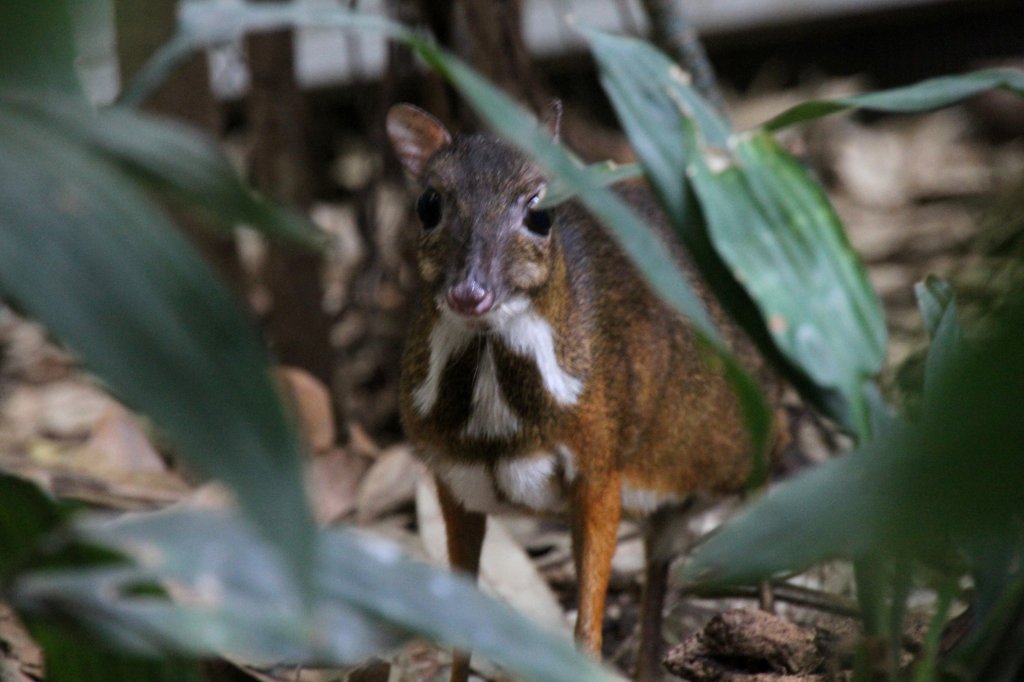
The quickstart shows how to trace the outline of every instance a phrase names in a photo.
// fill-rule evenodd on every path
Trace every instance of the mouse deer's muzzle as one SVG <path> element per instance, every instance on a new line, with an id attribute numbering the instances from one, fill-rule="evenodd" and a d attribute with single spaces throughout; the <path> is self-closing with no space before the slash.
<path id="1" fill-rule="evenodd" d="M 494 292 L 477 281 L 474 277 L 471 276 L 449 287 L 446 298 L 449 307 L 455 312 L 466 317 L 478 317 L 490 311 L 494 302 Z"/>

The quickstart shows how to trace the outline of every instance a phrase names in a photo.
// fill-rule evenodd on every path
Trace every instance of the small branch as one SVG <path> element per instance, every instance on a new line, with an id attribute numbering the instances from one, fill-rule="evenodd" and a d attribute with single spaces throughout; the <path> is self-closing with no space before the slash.
<path id="1" fill-rule="evenodd" d="M 685 9 L 684 0 L 641 0 L 649 22 L 652 41 L 658 48 L 667 53 L 691 75 L 695 87 L 714 108 L 728 121 L 729 117 L 722 94 L 704 48 Z"/>
<path id="2" fill-rule="evenodd" d="M 783 602 L 845 617 L 859 618 L 860 611 L 854 600 L 826 592 L 779 581 L 770 583 L 773 597 L 776 602 Z M 757 585 L 725 588 L 696 590 L 688 591 L 687 594 L 701 598 L 714 599 L 742 598 L 759 599 L 762 587 Z"/>

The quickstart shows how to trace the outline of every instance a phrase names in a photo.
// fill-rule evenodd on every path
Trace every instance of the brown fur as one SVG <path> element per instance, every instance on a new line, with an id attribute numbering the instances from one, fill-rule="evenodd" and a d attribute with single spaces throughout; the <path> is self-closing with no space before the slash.
<path id="1" fill-rule="evenodd" d="M 621 510 L 620 490 L 623 482 L 636 489 L 684 496 L 697 491 L 733 492 L 742 490 L 751 472 L 752 454 L 737 400 L 715 356 L 700 345 L 687 322 L 656 295 L 601 227 L 575 202 L 553 209 L 551 236 L 541 238 L 521 228 L 525 202 L 543 186 L 543 177 L 527 159 L 504 142 L 485 136 L 450 136 L 426 113 L 401 104 L 389 113 L 389 133 L 401 156 L 415 159 L 407 168 L 444 197 L 441 226 L 420 234 L 420 274 L 426 273 L 421 303 L 409 334 L 403 364 L 402 415 L 409 437 L 433 466 L 450 461 L 483 463 L 492 470 L 499 461 L 565 445 L 572 451 L 577 472 L 567 491 L 580 589 L 577 637 L 586 649 L 599 653 L 604 601 Z M 468 437 L 462 431 L 469 418 L 474 378 L 485 342 L 481 335 L 450 360 L 442 375 L 440 397 L 426 416 L 416 413 L 412 394 L 428 375 L 430 335 L 441 314 L 436 303 L 450 287 L 472 276 L 494 291 L 496 304 L 517 295 L 528 295 L 533 309 L 553 327 L 558 365 L 585 386 L 575 405 L 560 406 L 546 390 L 534 361 L 495 342 L 491 345 L 501 390 L 522 428 L 505 439 Z M 749 343 L 716 306 L 682 252 L 671 240 L 648 189 L 632 184 L 619 189 L 623 197 L 654 223 L 741 358 L 773 392 L 777 388 Z M 480 514 L 467 510 L 441 485 L 453 565 L 475 572 L 477 556 L 468 558 L 460 543 L 469 542 L 479 551 L 475 532 L 463 540 L 460 528 L 479 523 Z M 416 131 L 426 131 L 418 148 L 402 151 L 402 145 L 416 145 Z"/>

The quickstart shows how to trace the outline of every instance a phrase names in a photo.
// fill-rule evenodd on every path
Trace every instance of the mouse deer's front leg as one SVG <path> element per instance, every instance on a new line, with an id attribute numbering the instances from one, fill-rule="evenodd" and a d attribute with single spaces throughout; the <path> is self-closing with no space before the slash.
<path id="1" fill-rule="evenodd" d="M 620 477 L 618 473 L 610 468 L 597 471 L 582 473 L 573 481 L 571 507 L 573 548 L 579 595 L 578 615 L 575 630 L 576 639 L 584 649 L 599 657 L 601 652 L 604 606 L 611 570 L 611 560 L 615 550 L 621 511 Z"/>
<path id="2" fill-rule="evenodd" d="M 449 565 L 452 570 L 465 572 L 474 578 L 478 575 L 482 545 L 486 529 L 486 514 L 467 510 L 442 481 L 436 479 L 438 497 L 445 524 Z M 453 655 L 451 682 L 467 682 L 470 668 L 470 653 L 456 650 Z"/>

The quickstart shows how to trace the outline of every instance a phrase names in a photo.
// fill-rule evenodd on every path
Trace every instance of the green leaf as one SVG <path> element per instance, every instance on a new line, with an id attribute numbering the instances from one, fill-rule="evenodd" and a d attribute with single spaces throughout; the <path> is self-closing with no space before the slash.
<path id="1" fill-rule="evenodd" d="M 241 182 L 237 174 L 214 144 L 197 131 L 179 123 L 116 107 L 97 111 L 83 101 L 61 96 L 27 96 L 23 93 L 0 92 L 0 117 L 9 111 L 46 124 L 53 135 L 60 135 L 66 142 L 117 165 L 125 172 L 189 204 L 203 208 L 229 230 L 240 223 L 274 237 L 284 238 L 308 247 L 319 246 L 319 232 L 308 220 L 259 196 Z"/>
<path id="2" fill-rule="evenodd" d="M 637 40 L 585 30 L 601 72 L 601 80 L 638 155 L 671 220 L 723 304 L 765 352 L 801 390 L 857 434 L 868 432 L 868 412 L 863 385 L 884 360 L 885 330 L 880 305 L 823 192 L 767 135 L 733 136 L 724 120 L 696 93 L 679 67 L 649 44 Z M 704 220 L 693 209 L 691 190 L 697 194 Z M 775 355 L 772 341 L 783 357 Z"/>
<path id="3" fill-rule="evenodd" d="M 824 192 L 791 157 L 781 150 L 771 137 L 764 133 L 734 139 L 732 155 L 724 165 L 714 166 L 708 152 L 691 154 L 688 169 L 716 250 L 755 300 L 770 333 L 780 350 L 818 385 L 841 392 L 851 413 L 847 425 L 863 439 L 870 433 L 869 412 L 863 387 L 885 362 L 886 332 L 880 303 Z M 691 136 L 692 149 L 697 150 L 700 142 Z"/>
<path id="4" fill-rule="evenodd" d="M 12 591 L 17 605 L 32 612 L 59 614 L 86 625 L 103 639 L 134 655 L 160 656 L 171 652 L 193 656 L 226 656 L 258 665 L 320 661 L 353 662 L 396 645 L 403 634 L 345 604 L 323 604 L 318 596 L 311 600 L 312 610 L 306 611 L 286 564 L 240 518 L 222 513 L 183 509 L 171 509 L 155 513 L 128 515 L 112 521 L 95 516 L 80 521 L 79 529 L 87 541 L 123 552 L 138 564 L 34 572 L 20 578 Z M 156 584 L 173 585 L 174 602 L 145 587 Z M 318 582 L 325 576 L 323 569 L 313 569 Z"/>
<path id="5" fill-rule="evenodd" d="M 958 320 L 955 295 L 951 284 L 930 274 L 925 280 L 914 285 L 914 290 L 920 311 L 931 340 L 926 359 L 925 378 L 925 397 L 929 395 L 927 384 L 942 373 L 942 368 L 947 365 L 955 354 L 962 351 L 962 335 Z"/>
<path id="6" fill-rule="evenodd" d="M 0 2 L 0 24 L 3 28 L 5 46 L 0 52 L 0 88 L 16 87 L 49 92 L 57 91 L 82 97 L 82 90 L 74 67 L 75 55 L 70 6 L 68 0 L 51 0 L 47 2 Z"/>
<path id="7" fill-rule="evenodd" d="M 51 620 L 28 618 L 26 622 L 34 641 L 43 649 L 46 666 L 46 679 L 52 682 L 106 682 L 110 680 L 200 680 L 197 663 L 172 660 L 155 661 L 134 658 L 104 650 L 100 642 L 88 640 Z M 44 552 L 51 561 L 55 556 L 46 550 L 59 549 L 46 539 L 61 526 L 65 516 L 64 511 L 32 483 L 0 472 L 0 584 L 3 588 L 28 567 L 37 565 Z M 92 561 L 95 556 L 81 556 L 86 561 Z"/>
<path id="8" fill-rule="evenodd" d="M 0 584 L 9 579 L 16 570 L 22 567 L 44 536 L 56 528 L 62 520 L 62 516 L 55 503 L 32 483 L 0 472 L 0 548 Z"/>
<path id="9" fill-rule="evenodd" d="M 978 71 L 960 75 L 933 78 L 912 85 L 859 95 L 825 100 L 813 100 L 800 103 L 769 120 L 762 127 L 769 131 L 776 131 L 794 124 L 815 119 L 853 108 L 895 113 L 910 113 L 927 111 L 951 105 L 990 89 L 998 88 L 1024 96 L 1024 71 L 1005 68 Z"/>
<path id="10" fill-rule="evenodd" d="M 687 153 L 681 135 L 681 119 L 692 120 L 712 146 L 726 147 L 731 130 L 728 125 L 690 86 L 689 77 L 679 66 L 646 42 L 581 28 L 590 45 L 591 51 L 599 67 L 601 83 L 613 103 L 620 121 L 646 173 L 677 229 L 691 217 L 686 181 Z"/>
<path id="11" fill-rule="evenodd" d="M 309 570 L 314 531 L 306 508 L 299 466 L 299 447 L 268 374 L 266 353 L 232 297 L 162 214 L 153 208 L 143 191 L 108 159 L 65 141 L 48 123 L 7 108 L 0 137 L 0 296 L 41 322 L 66 343 L 128 404 L 150 416 L 169 436 L 182 456 L 198 471 L 221 479 L 235 490 L 242 505 L 301 577 Z"/>
<path id="12" fill-rule="evenodd" d="M 171 658 L 157 659 L 131 656 L 108 650 L 102 643 L 75 633 L 65 628 L 37 619 L 30 619 L 28 625 L 31 635 L 44 652 L 47 682 L 109 682 L 114 679 L 123 682 L 201 682 L 205 679 L 198 662 Z"/>
<path id="13" fill-rule="evenodd" d="M 950 284 L 946 281 L 930 274 L 925 280 L 914 285 L 914 290 L 917 303 L 929 335 L 933 340 L 937 337 L 947 315 L 956 314 L 955 294 Z"/>
<path id="14" fill-rule="evenodd" d="M 642 175 L 642 170 L 639 165 L 634 163 L 618 164 L 612 160 L 588 165 L 585 170 L 591 177 L 594 184 L 604 187 Z M 550 182 L 546 193 L 538 208 L 549 208 L 565 202 L 577 196 L 576 192 L 556 175 Z"/>
<path id="15" fill-rule="evenodd" d="M 224 512 L 181 508 L 125 516 L 112 521 L 94 517 L 79 524 L 85 539 L 123 552 L 138 562 L 136 567 L 107 567 L 87 570 L 38 572 L 21 578 L 12 592 L 18 604 L 35 612 L 58 612 L 75 618 L 132 652 L 154 654 L 170 650 L 192 655 L 221 654 L 255 664 L 350 663 L 392 647 L 417 632 L 462 648 L 472 648 L 525 678 L 536 680 L 610 680 L 611 676 L 560 636 L 544 631 L 508 607 L 487 596 L 462 577 L 402 558 L 398 548 L 384 541 L 343 531 L 321 531 L 315 572 L 317 592 L 312 611 L 305 614 L 280 561 L 238 517 Z M 175 601 L 169 601 L 136 588 L 155 581 L 174 586 Z"/>
<path id="16" fill-rule="evenodd" d="M 1019 492 L 1024 484 L 1024 471 L 1019 462 L 1024 440 L 1024 421 L 1020 420 L 1019 407 L 1024 401 L 1024 353 L 1019 342 L 1019 330 L 1024 327 L 1024 305 L 1018 296 L 1014 307 L 1001 312 L 994 335 L 953 356 L 928 383 L 924 410 L 918 423 L 894 422 L 867 446 L 782 485 L 748 509 L 696 551 L 682 571 L 684 579 L 710 583 L 755 582 L 769 576 L 799 571 L 818 561 L 836 557 L 856 558 L 927 559 L 971 539 L 975 547 L 1002 540 L 1024 510 Z"/>

